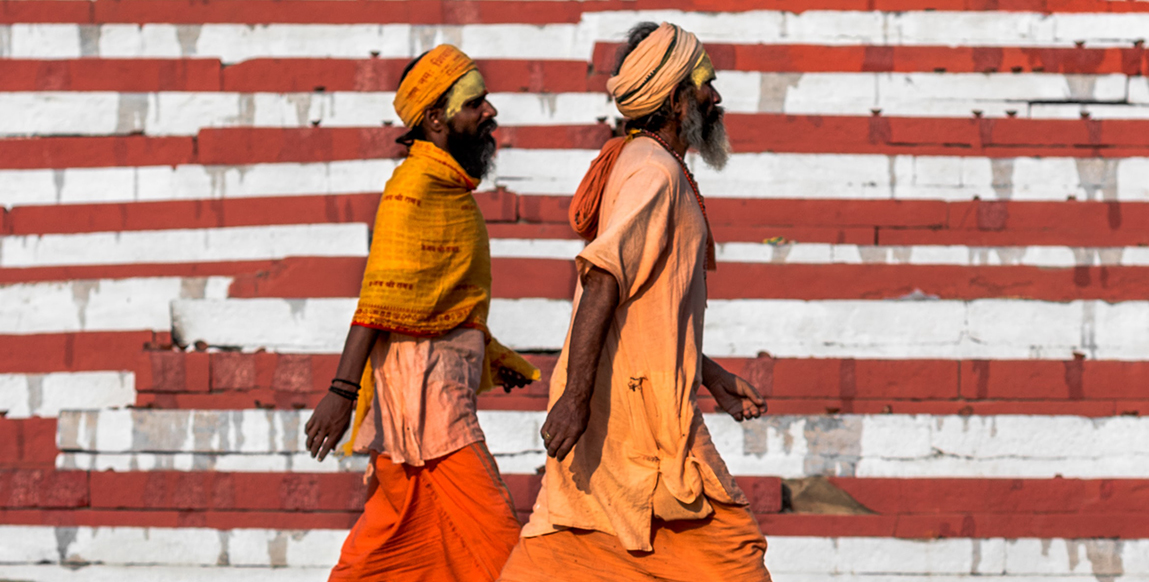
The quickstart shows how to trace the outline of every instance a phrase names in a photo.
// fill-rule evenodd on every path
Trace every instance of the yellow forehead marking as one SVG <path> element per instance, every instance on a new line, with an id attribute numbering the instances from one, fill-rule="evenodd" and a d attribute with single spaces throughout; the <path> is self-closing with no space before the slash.
<path id="1" fill-rule="evenodd" d="M 695 66 L 691 73 L 691 79 L 695 86 L 700 88 L 706 83 L 716 79 L 716 74 L 710 58 L 706 52 L 704 51 Z"/>
<path id="2" fill-rule="evenodd" d="M 452 87 L 448 96 L 445 111 L 448 121 L 459 113 L 466 103 L 483 95 L 486 91 L 485 83 L 482 75 L 476 70 L 472 70 L 460 78 Z"/>

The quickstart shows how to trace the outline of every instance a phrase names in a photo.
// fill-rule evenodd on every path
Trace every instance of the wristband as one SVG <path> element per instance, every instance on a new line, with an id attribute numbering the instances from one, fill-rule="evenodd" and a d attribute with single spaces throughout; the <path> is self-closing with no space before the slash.
<path id="1" fill-rule="evenodd" d="M 353 401 L 357 401 L 358 394 L 355 392 L 338 388 L 333 385 L 329 387 L 329 392 L 333 393 L 348 400 Z"/>

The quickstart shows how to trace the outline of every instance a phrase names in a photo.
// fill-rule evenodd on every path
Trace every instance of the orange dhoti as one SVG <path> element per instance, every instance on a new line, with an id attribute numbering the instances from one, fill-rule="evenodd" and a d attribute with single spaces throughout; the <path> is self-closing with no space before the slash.
<path id="1" fill-rule="evenodd" d="M 705 582 L 715 581 L 770 582 L 771 578 L 764 564 L 766 541 L 748 507 L 710 501 L 715 513 L 702 520 L 655 521 L 652 525 L 652 552 L 627 551 L 616 536 L 594 530 L 566 529 L 540 536 L 522 538 L 505 566 L 500 582 L 533 582 L 545 580 L 562 580 L 566 582 L 630 581 Z"/>
<path id="2" fill-rule="evenodd" d="M 482 582 L 495 580 L 518 539 L 520 529 L 510 496 L 484 443 L 476 442 L 444 457 L 428 461 L 422 468 L 393 463 L 382 454 L 373 459 L 375 470 L 372 490 L 364 510 L 343 546 L 339 562 L 330 574 L 329 582 L 346 581 Z"/>

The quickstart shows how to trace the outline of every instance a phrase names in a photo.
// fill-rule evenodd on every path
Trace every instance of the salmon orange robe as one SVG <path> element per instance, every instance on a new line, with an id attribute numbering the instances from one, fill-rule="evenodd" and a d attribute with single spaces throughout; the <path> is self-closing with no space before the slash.
<path id="1" fill-rule="evenodd" d="M 652 139 L 639 137 L 626 144 L 613 168 L 602 199 L 597 236 L 577 257 L 576 264 L 581 274 L 596 266 L 615 276 L 621 298 L 609 330 L 596 378 L 588 427 L 564 462 L 548 457 L 542 486 L 530 520 L 500 579 L 509 581 L 554 579 L 571 580 L 770 580 L 763 561 L 766 544 L 745 498 L 717 452 L 695 401 L 701 381 L 702 339 L 706 301 L 707 223 L 688 181 L 675 158 Z M 569 334 L 552 378 L 549 404 L 553 405 L 565 389 Z M 584 557 L 572 563 L 576 546 Z M 576 289 L 574 314 L 583 291 Z M 616 573 L 602 579 L 602 567 Z"/>

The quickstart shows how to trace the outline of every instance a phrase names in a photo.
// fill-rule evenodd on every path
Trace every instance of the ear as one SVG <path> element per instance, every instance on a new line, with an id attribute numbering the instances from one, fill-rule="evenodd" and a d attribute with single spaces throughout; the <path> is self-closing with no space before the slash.
<path id="1" fill-rule="evenodd" d="M 444 107 L 435 105 L 428 107 L 425 111 L 422 125 L 426 134 L 435 134 L 447 131 L 447 124 Z"/>

